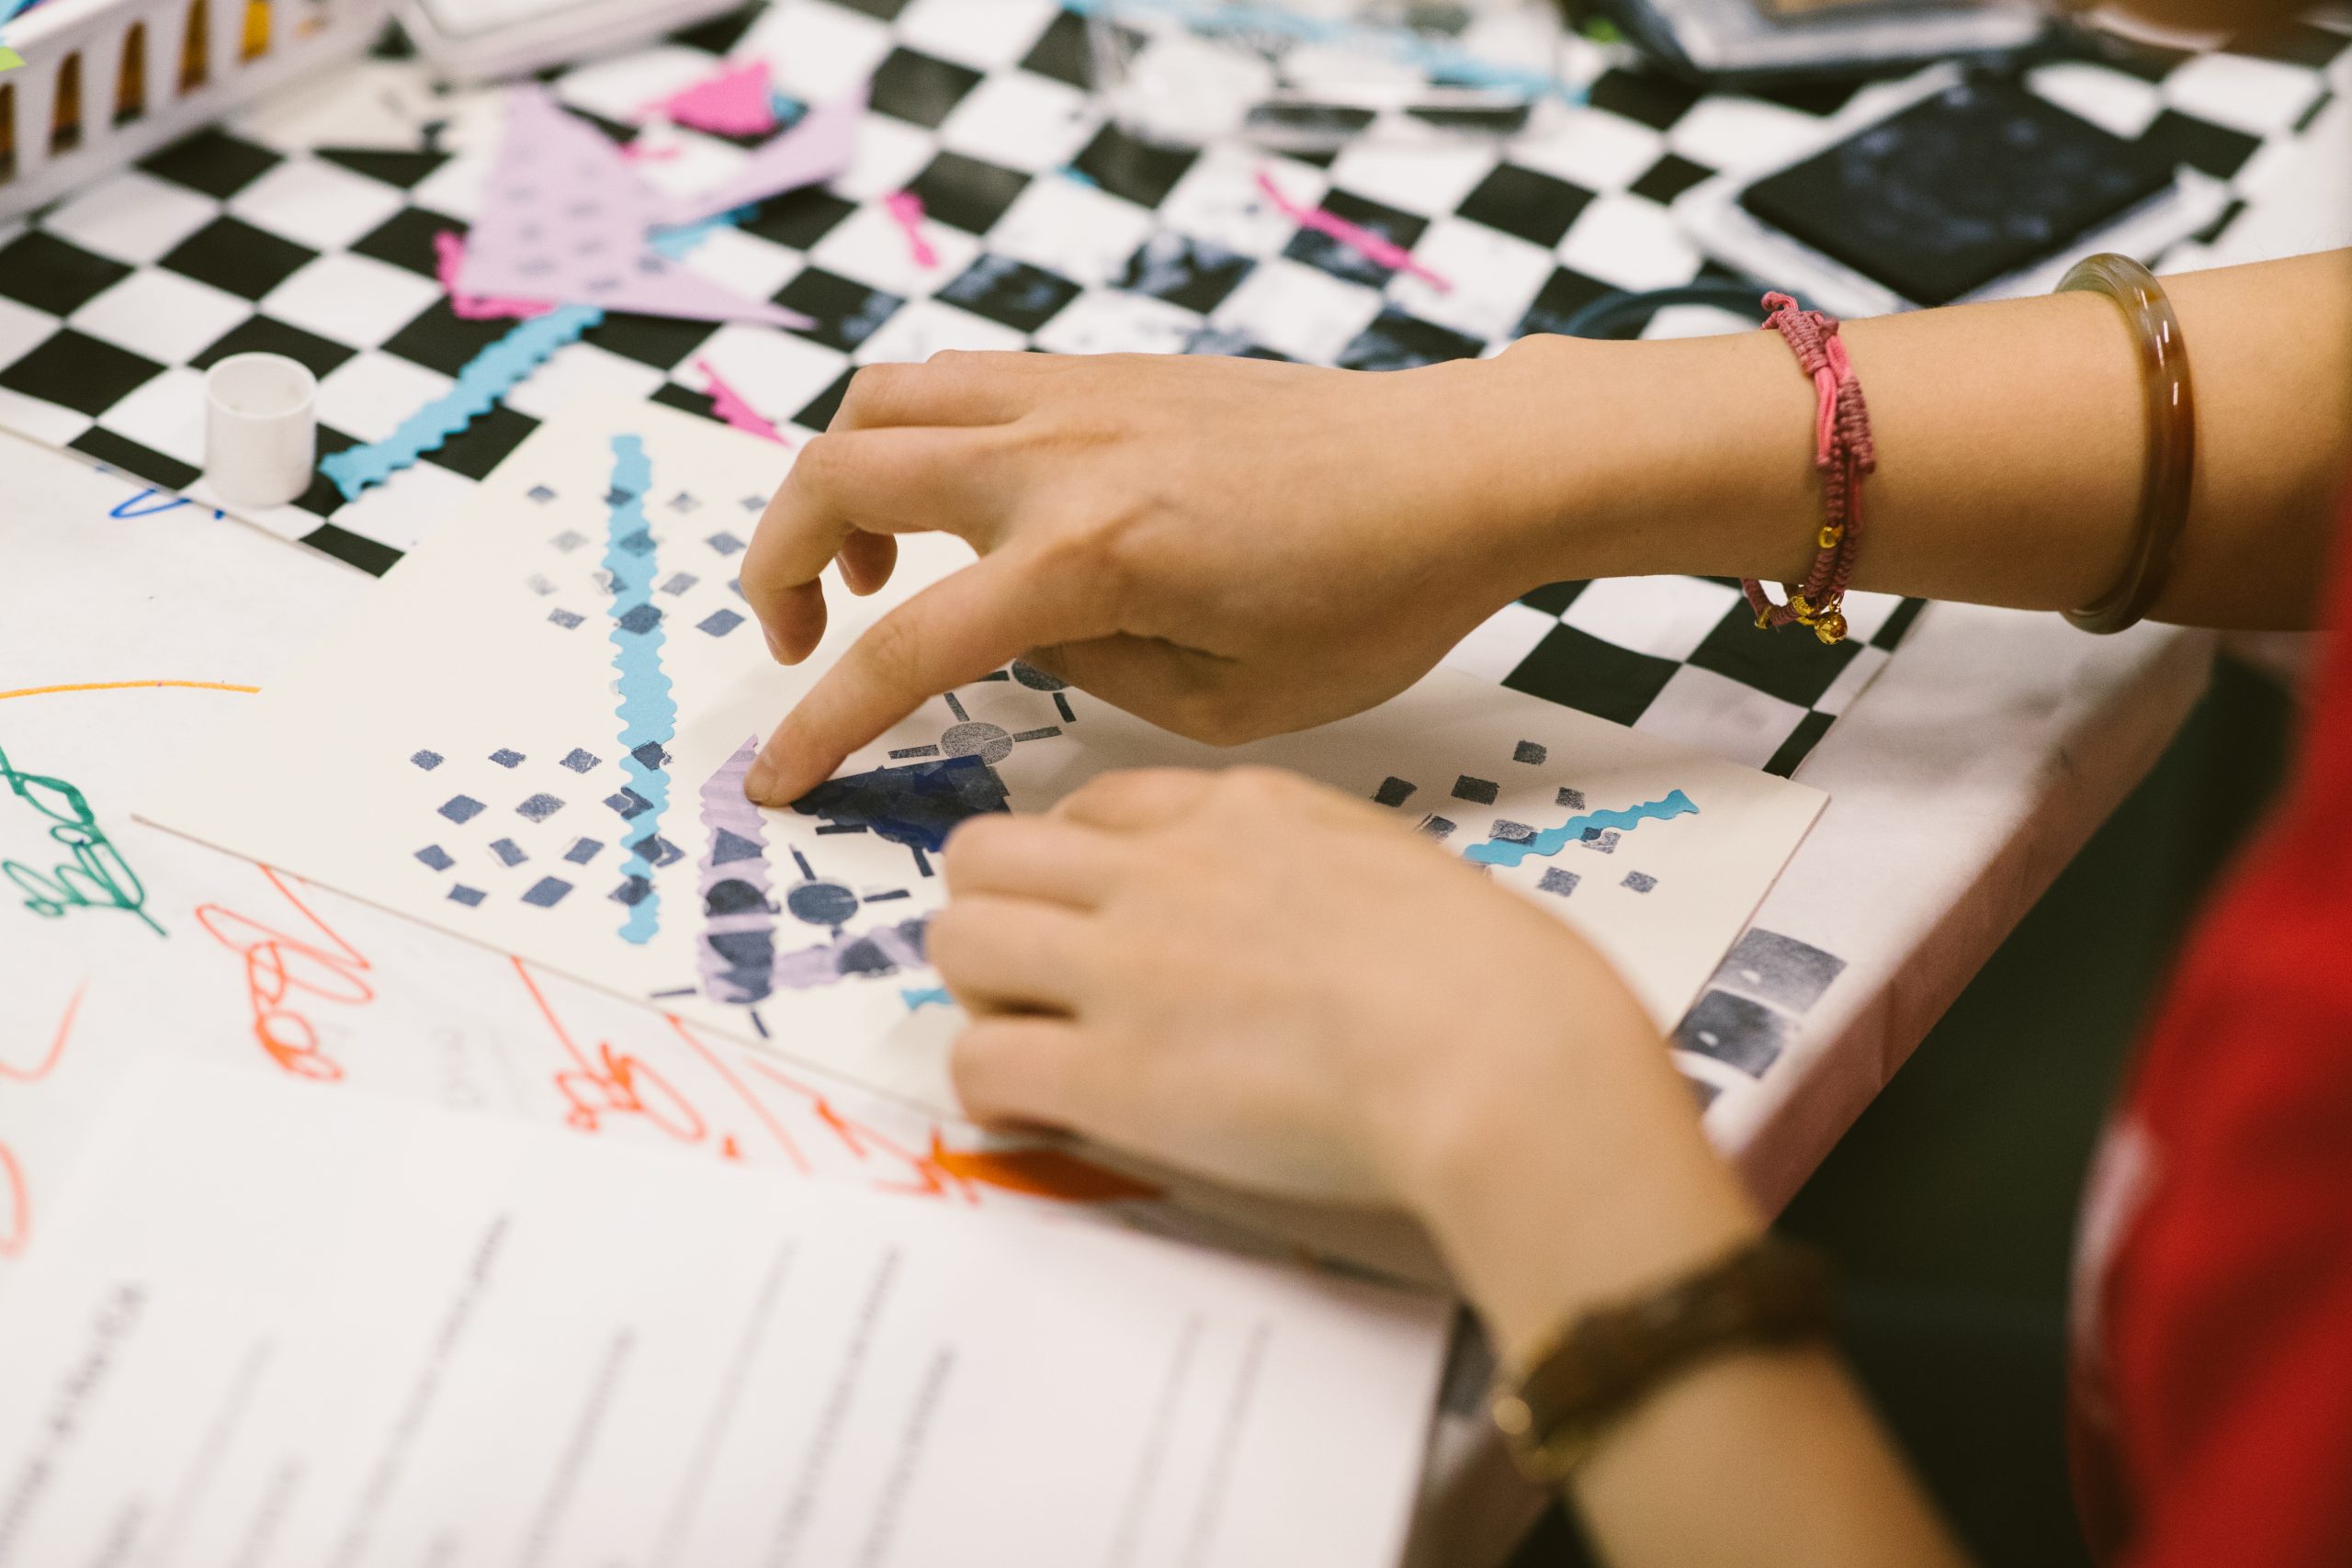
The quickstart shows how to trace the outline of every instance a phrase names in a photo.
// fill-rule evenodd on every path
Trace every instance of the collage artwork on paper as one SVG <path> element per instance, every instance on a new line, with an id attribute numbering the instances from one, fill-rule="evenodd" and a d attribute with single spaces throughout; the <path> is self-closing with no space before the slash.
<path id="1" fill-rule="evenodd" d="M 1577 927 L 1617 964 L 1663 1027 L 1689 1006 L 1821 808 L 1821 793 L 1443 670 L 1372 712 L 1310 732 L 1220 750 L 1162 733 L 1018 662 L 926 705 L 788 811 L 751 807 L 741 783 L 757 744 L 856 629 L 956 563 L 960 546 L 914 539 L 891 590 L 868 601 L 839 595 L 827 648 L 799 670 L 775 665 L 737 583 L 743 548 L 789 457 L 773 446 L 670 410 L 586 399 L 535 433 L 445 527 L 360 601 L 311 658 L 236 715 L 213 749 L 141 811 L 148 820 L 923 1103 L 947 1105 L 944 1051 L 956 1014 L 924 957 L 924 921 L 942 900 L 937 859 L 955 824 L 982 811 L 1043 809 L 1093 774 L 1116 766 L 1257 762 L 1289 767 L 1375 802 Z"/>

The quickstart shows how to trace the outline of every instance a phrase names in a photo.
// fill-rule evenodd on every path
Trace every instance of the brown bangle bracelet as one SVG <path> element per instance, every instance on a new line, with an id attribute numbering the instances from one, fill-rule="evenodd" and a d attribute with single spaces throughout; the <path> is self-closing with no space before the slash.
<path id="1" fill-rule="evenodd" d="M 2176 315 L 2159 281 L 2140 263 L 2116 254 L 2100 254 L 2079 262 L 2064 276 L 2056 291 L 2087 291 L 2107 295 L 2123 313 L 2132 331 L 2143 380 L 2146 430 L 2139 518 L 2131 557 L 2117 584 L 2090 604 L 2065 613 L 2074 625 L 2091 633 L 2117 633 L 2137 623 L 2163 592 L 2175 562 L 2190 503 L 2195 461 L 2195 408 L 2187 354 Z"/>
<path id="2" fill-rule="evenodd" d="M 1738 1348 L 1798 1341 L 1826 1332 L 1829 1320 L 1828 1270 L 1817 1253 L 1765 1234 L 1649 1295 L 1591 1311 L 1573 1320 L 1521 1370 L 1515 1382 L 1498 1388 L 1489 1409 L 1519 1469 L 1532 1480 L 1549 1484 L 1560 1482 L 1589 1455 L 1615 1423 L 1670 1378 L 1705 1358 Z"/>

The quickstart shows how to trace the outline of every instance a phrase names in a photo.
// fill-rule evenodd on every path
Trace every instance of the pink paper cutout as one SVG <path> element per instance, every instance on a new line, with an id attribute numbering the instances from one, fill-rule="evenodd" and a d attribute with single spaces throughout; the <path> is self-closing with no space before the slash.
<path id="1" fill-rule="evenodd" d="M 564 112 L 542 88 L 512 88 L 504 139 L 492 170 L 481 215 L 467 238 L 458 278 L 469 295 L 538 299 L 695 320 L 757 321 L 780 326 L 808 327 L 809 318 L 741 295 L 663 256 L 650 244 L 653 229 L 669 221 L 669 201 L 639 180 L 616 147 L 591 125 Z"/>
<path id="2" fill-rule="evenodd" d="M 1270 174 L 1261 170 L 1257 176 L 1258 186 L 1284 215 L 1305 228 L 1318 231 L 1354 250 L 1377 265 L 1417 276 L 1442 292 L 1451 292 L 1451 282 L 1417 261 L 1407 250 L 1380 234 L 1318 208 L 1309 209 L 1290 199 L 1275 184 Z"/>
<path id="3" fill-rule="evenodd" d="M 729 426 L 788 447 L 792 445 L 771 422 L 761 415 L 722 378 L 707 358 L 697 357 L 695 367 L 707 378 L 714 414 Z"/>
<path id="4" fill-rule="evenodd" d="M 921 230 L 927 214 L 921 198 L 910 191 L 901 190 L 885 197 L 883 206 L 907 236 L 913 260 L 920 267 L 930 268 L 939 265 L 940 257 Z"/>
<path id="5" fill-rule="evenodd" d="M 471 295 L 462 292 L 457 284 L 466 253 L 465 242 L 456 231 L 444 230 L 434 233 L 437 280 L 448 297 L 453 314 L 466 320 L 534 317 L 556 308 L 548 302 Z"/>
<path id="6" fill-rule="evenodd" d="M 763 135 L 775 130 L 777 123 L 772 95 L 769 66 L 766 60 L 756 58 L 696 82 L 649 106 L 645 113 L 655 114 L 678 125 L 727 136 Z"/>
<path id="7" fill-rule="evenodd" d="M 812 107 L 792 128 L 754 149 L 736 172 L 714 189 L 673 203 L 664 221 L 681 225 L 837 176 L 849 167 L 854 155 L 856 131 L 865 111 L 870 84 L 865 84 L 825 104 Z"/>

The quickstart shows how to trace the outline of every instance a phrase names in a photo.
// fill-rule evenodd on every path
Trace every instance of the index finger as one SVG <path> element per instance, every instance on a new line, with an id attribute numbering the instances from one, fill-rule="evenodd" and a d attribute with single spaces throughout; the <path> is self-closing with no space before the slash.
<path id="1" fill-rule="evenodd" d="M 849 648 L 773 732 L 746 777 L 746 794 L 762 804 L 784 806 L 828 778 L 851 752 L 868 743 L 930 697 L 985 676 L 1034 645 L 1097 637 L 1111 628 L 1094 624 L 1085 596 L 1070 594 L 1057 585 L 1062 576 L 1011 546 L 939 581 L 887 615 Z"/>
<path id="2" fill-rule="evenodd" d="M 827 433 L 808 443 L 767 505 L 743 559 L 740 579 L 744 596 L 760 620 L 773 653 L 794 663 L 813 650 L 824 630 L 826 613 L 819 576 L 853 536 L 942 529 L 969 539 L 989 525 L 992 513 L 988 502 L 989 467 L 970 431 L 951 428 L 902 426 Z"/>

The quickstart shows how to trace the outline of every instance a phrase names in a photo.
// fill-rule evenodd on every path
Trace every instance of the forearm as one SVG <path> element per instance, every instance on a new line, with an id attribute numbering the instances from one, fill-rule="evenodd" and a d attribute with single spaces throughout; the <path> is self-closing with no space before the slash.
<path id="1" fill-rule="evenodd" d="M 1579 1115 L 1541 1087 L 1520 1082 L 1481 1098 L 1447 1137 L 1460 1156 L 1436 1159 L 1423 1208 L 1506 1359 L 1524 1359 L 1566 1319 L 1597 1305 L 1646 1293 L 1754 1235 L 1762 1222 L 1698 1133 L 1683 1086 L 1647 1038 L 1582 1067 L 1573 1101 L 1609 1104 L 1607 1115 Z M 1653 1392 L 1572 1476 L 1569 1490 L 1607 1561 L 1623 1568 L 1918 1568 L 1959 1563 L 1960 1556 L 1837 1357 L 1826 1348 L 1739 1351 L 1701 1364 Z"/>
<path id="2" fill-rule="evenodd" d="M 1868 533 L 1854 587 L 2049 610 L 2091 602 L 2119 577 L 2139 517 L 2144 427 L 2140 377 L 2127 325 L 2110 300 L 2072 294 L 1850 321 L 1842 330 L 1871 411 L 1879 466 L 1863 491 Z M 1566 578 L 1667 572 L 1793 580 L 1809 565 L 1821 501 L 1812 461 L 1813 391 L 1778 335 L 1761 333 L 1638 344 L 1531 338 L 1491 365 L 1497 407 L 1510 409 L 1519 448 L 1506 502 L 1527 532 L 1527 573 Z M 2167 278 L 2189 357 L 2198 408 L 2198 463 L 2183 549 L 2156 617 L 2214 626 L 2306 626 L 2330 539 L 2334 495 L 2352 448 L 2352 252 Z"/>

